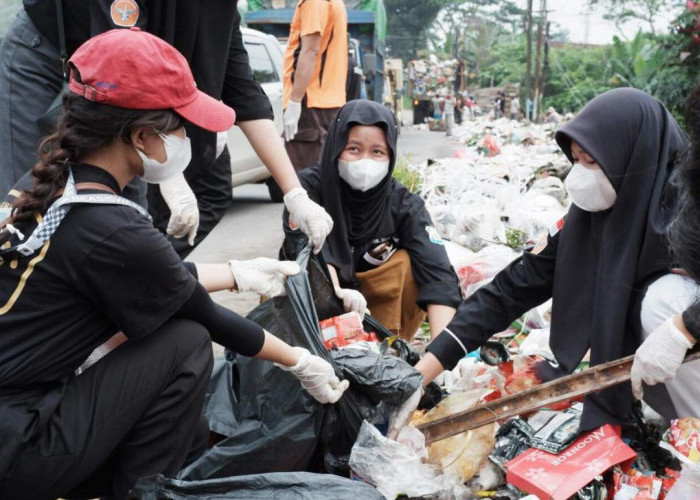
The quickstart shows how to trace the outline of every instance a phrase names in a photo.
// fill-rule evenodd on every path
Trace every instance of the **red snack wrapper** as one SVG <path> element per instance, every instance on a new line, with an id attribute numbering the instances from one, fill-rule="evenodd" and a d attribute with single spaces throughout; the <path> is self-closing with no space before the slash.
<path id="1" fill-rule="evenodd" d="M 690 463 L 696 463 L 700 458 L 700 419 L 691 417 L 672 420 L 669 428 L 664 435 L 660 444 L 663 447 L 668 450 L 683 462 Z"/>
<path id="2" fill-rule="evenodd" d="M 360 341 L 371 341 L 378 342 L 376 334 L 372 332 L 368 333 L 364 331 L 361 319 L 357 312 L 351 312 L 324 320 L 319 323 L 323 337 L 325 347 L 329 350 L 345 346 Z"/>

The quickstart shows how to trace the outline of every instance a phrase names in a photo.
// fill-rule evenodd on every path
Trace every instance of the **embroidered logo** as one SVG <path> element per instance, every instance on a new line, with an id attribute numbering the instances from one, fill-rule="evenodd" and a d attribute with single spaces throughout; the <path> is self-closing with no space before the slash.
<path id="1" fill-rule="evenodd" d="M 444 242 L 439 234 L 437 230 L 434 226 L 426 226 L 425 229 L 428 234 L 430 241 L 434 244 L 440 245 L 444 245 Z"/>
<path id="2" fill-rule="evenodd" d="M 138 20 L 140 10 L 138 4 L 133 0 L 114 0 L 111 5 L 110 10 L 111 17 L 114 24 L 119 27 L 131 27 L 135 26 Z"/>

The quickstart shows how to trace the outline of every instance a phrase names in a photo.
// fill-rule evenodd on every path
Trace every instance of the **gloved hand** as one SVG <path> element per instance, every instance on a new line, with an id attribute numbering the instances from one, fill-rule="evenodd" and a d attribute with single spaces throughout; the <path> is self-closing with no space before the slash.
<path id="1" fill-rule="evenodd" d="M 215 158 L 219 158 L 223 151 L 227 143 L 228 135 L 227 130 L 222 132 L 217 132 L 216 139 L 216 143 Z"/>
<path id="2" fill-rule="evenodd" d="M 685 357 L 687 350 L 693 347 L 693 343 L 673 324 L 673 318 L 669 318 L 649 335 L 636 352 L 631 372 L 631 378 L 633 394 L 638 399 L 642 399 L 643 395 L 642 381 L 649 385 L 654 385 L 658 383 L 664 383 L 672 380 Z"/>
<path id="3" fill-rule="evenodd" d="M 284 284 L 288 276 L 296 275 L 300 272 L 300 268 L 297 263 L 290 261 L 280 261 L 273 259 L 262 257 L 246 261 L 230 260 L 228 263 L 235 281 L 235 289 L 242 292 L 247 291 L 253 292 L 261 295 L 272 296 L 281 295 L 284 291 Z"/>
<path id="4" fill-rule="evenodd" d="M 298 130 L 298 123 L 301 113 L 301 103 L 289 99 L 287 107 L 284 111 L 283 118 L 285 139 L 287 142 L 292 141 Z"/>
<path id="5" fill-rule="evenodd" d="M 291 190 L 284 197 L 284 202 L 290 215 L 290 219 L 300 228 L 303 233 L 307 235 L 311 244 L 312 244 L 314 253 L 318 253 L 322 248 L 326 238 L 333 228 L 333 221 L 329 214 L 318 204 L 309 199 L 307 192 L 302 188 L 298 187 Z"/>
<path id="6" fill-rule="evenodd" d="M 362 293 L 357 290 L 337 287 L 335 291 L 337 297 L 342 300 L 345 312 L 349 312 L 354 311 L 358 312 L 363 320 L 367 310 L 367 302 Z"/>
<path id="7" fill-rule="evenodd" d="M 328 362 L 317 356 L 313 355 L 306 349 L 299 347 L 292 348 L 300 354 L 297 362 L 294 366 L 288 367 L 275 363 L 276 366 L 295 375 L 300 381 L 305 390 L 319 402 L 323 404 L 337 402 L 345 391 L 349 386 L 349 380 L 340 381 L 334 372 L 333 368 Z"/>
<path id="8" fill-rule="evenodd" d="M 161 193 L 171 212 L 171 214 L 166 232 L 176 238 L 181 238 L 187 236 L 188 243 L 193 246 L 199 225 L 199 211 L 196 198 L 184 177 L 185 176 L 181 174 L 159 184 Z"/>
<path id="9" fill-rule="evenodd" d="M 411 417 L 416 410 L 424 393 L 423 387 L 421 386 L 400 406 L 390 414 L 387 437 L 395 440 L 402 428 L 410 422 Z"/>

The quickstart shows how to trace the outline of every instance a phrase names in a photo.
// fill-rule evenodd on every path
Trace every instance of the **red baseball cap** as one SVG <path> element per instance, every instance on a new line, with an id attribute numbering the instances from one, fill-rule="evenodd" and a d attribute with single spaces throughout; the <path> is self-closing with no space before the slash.
<path id="1" fill-rule="evenodd" d="M 232 127 L 235 121 L 235 113 L 233 109 L 196 88 L 196 84 L 186 59 L 173 47 L 158 37 L 134 27 L 129 29 L 114 29 L 90 39 L 80 46 L 69 60 L 70 70 L 70 91 L 92 101 L 129 109 L 157 110 L 162 109 L 172 109 L 188 121 L 204 129 L 214 132 L 225 131 Z"/>

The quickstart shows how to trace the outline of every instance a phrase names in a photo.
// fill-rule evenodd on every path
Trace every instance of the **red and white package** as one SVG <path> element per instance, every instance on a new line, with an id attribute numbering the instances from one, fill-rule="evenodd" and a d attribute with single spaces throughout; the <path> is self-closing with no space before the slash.
<path id="1" fill-rule="evenodd" d="M 601 474 L 618 464 L 631 460 L 637 453 L 622 441 L 617 430 L 612 425 L 606 425 L 582 436 L 558 456 L 536 449 L 530 449 L 505 464 L 507 471 L 507 481 L 525 492 L 537 495 L 542 500 L 565 500 L 571 497 Z"/>
<path id="2" fill-rule="evenodd" d="M 671 420 L 669 429 L 664 434 L 660 446 L 666 449 L 683 462 L 688 463 L 696 463 L 700 458 L 700 419 L 692 417 Z"/>
<path id="3" fill-rule="evenodd" d="M 660 477 L 655 474 L 644 474 L 634 469 L 624 472 L 618 467 L 613 474 L 613 488 L 612 490 L 613 500 L 664 500 L 667 494 L 680 475 L 678 471 L 666 469 L 666 474 Z"/>
<path id="4" fill-rule="evenodd" d="M 361 318 L 358 313 L 353 311 L 345 314 L 324 320 L 319 323 L 321 330 L 325 346 L 329 350 L 349 345 L 355 342 L 362 341 L 369 341 L 378 342 L 376 334 L 372 332 L 368 333 L 364 331 Z"/>

